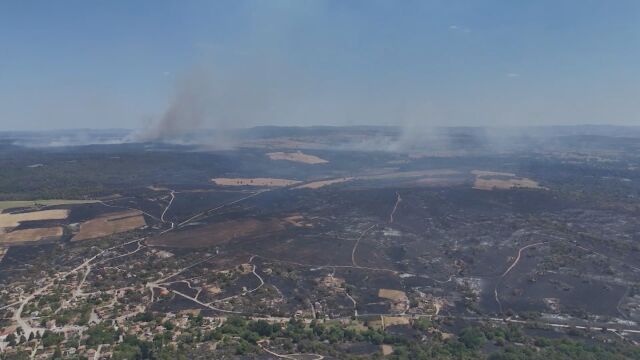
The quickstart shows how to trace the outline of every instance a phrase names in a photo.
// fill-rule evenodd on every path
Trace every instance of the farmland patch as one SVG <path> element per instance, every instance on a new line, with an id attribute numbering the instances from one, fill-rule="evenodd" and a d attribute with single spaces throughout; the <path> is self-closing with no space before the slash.
<path id="1" fill-rule="evenodd" d="M 477 170 L 473 170 L 471 173 L 476 176 L 475 177 L 473 188 L 481 190 L 507 189 L 518 188 L 543 189 L 538 182 L 528 178 L 516 177 L 516 175 L 511 173 L 506 173 Z"/>
<path id="2" fill-rule="evenodd" d="M 51 220 L 56 220 L 67 219 L 69 211 L 65 209 L 56 209 L 54 210 L 46 210 L 29 212 L 19 213 L 4 213 L 0 214 L 0 228 L 9 228 L 18 226 L 22 222 L 28 221 Z"/>
<path id="3" fill-rule="evenodd" d="M 0 234 L 0 244 L 7 245 L 16 245 L 25 244 L 42 241 L 51 241 L 58 240 L 63 234 L 63 228 L 58 226 L 57 227 L 37 228 L 30 229 L 16 230 L 6 233 Z"/>
<path id="4" fill-rule="evenodd" d="M 328 161 L 313 155 L 305 154 L 300 151 L 288 153 L 282 152 L 277 152 L 267 153 L 267 156 L 272 160 L 282 160 L 295 162 L 299 162 L 309 164 L 319 164 L 328 163 Z"/>
<path id="5" fill-rule="evenodd" d="M 77 241 L 101 237 L 132 230 L 142 227 L 146 225 L 142 212 L 135 210 L 127 211 L 107 214 L 85 222 L 80 225 L 80 231 L 70 240 Z"/>
<path id="6" fill-rule="evenodd" d="M 300 183 L 300 181 L 295 180 L 272 178 L 215 178 L 211 180 L 217 185 L 224 186 L 248 186 L 271 187 L 283 187 L 293 185 Z"/>

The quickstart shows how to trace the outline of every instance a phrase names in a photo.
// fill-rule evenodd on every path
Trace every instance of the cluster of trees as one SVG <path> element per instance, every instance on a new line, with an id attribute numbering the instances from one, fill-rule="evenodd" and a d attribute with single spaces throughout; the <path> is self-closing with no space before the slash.
<path id="1" fill-rule="evenodd" d="M 0 196 L 0 200 L 71 199 L 106 195 L 119 190 L 124 186 L 133 187 L 143 187 L 159 179 L 164 179 L 168 182 L 181 182 L 185 179 L 207 182 L 212 175 L 232 169 L 234 159 L 224 158 L 215 154 L 184 152 L 147 152 L 144 148 L 126 149 L 121 146 L 111 154 L 116 156 L 105 156 L 104 149 L 95 153 L 88 148 L 72 149 L 61 152 L 36 151 L 28 149 L 17 149 L 10 154 L 0 152 L 0 188 L 4 189 Z M 46 165 L 32 169 L 27 166 L 41 162 Z"/>
<path id="2" fill-rule="evenodd" d="M 177 329 L 172 321 L 148 312 L 137 315 L 134 321 L 146 322 L 153 326 L 162 325 L 166 331 L 156 334 L 152 341 L 141 340 L 136 335 L 126 335 L 103 322 L 88 329 L 86 345 L 113 344 L 113 359 L 163 359 L 180 360 L 203 354 L 201 344 L 208 342 L 217 342 L 219 354 L 242 356 L 263 352 L 260 348 L 261 341 L 268 339 L 270 347 L 284 353 L 314 353 L 332 356 L 343 359 L 381 359 L 382 355 L 377 349 L 381 344 L 392 345 L 393 353 L 386 358 L 396 360 L 449 359 L 523 360 L 528 359 L 539 360 L 560 359 L 613 360 L 631 358 L 640 358 L 640 348 L 621 342 L 610 344 L 563 339 L 528 337 L 522 327 L 515 325 L 498 326 L 494 325 L 468 326 L 459 331 L 455 337 L 443 336 L 439 329 L 447 324 L 434 324 L 431 320 L 424 318 L 414 320 L 410 329 L 403 330 L 401 335 L 395 335 L 392 329 L 383 330 L 334 322 L 320 322 L 314 321 L 309 324 L 297 319 L 292 319 L 285 324 L 273 323 L 262 320 L 255 321 L 240 317 L 229 317 L 222 326 L 208 331 L 203 331 L 204 320 L 202 316 L 191 315 L 186 329 L 181 327 L 179 336 L 175 336 Z M 64 343 L 64 335 L 46 331 L 42 337 L 42 344 L 46 347 L 56 346 L 56 353 L 62 347 L 78 347 L 79 340 L 69 339 Z M 370 351 L 365 354 L 351 354 L 348 349 L 357 344 L 368 346 Z M 6 339 L 18 344 L 22 341 L 13 334 Z"/>
<path id="3" fill-rule="evenodd" d="M 104 322 L 91 327 L 87 330 L 88 339 L 86 341 L 86 345 L 112 344 L 117 340 L 121 334 L 121 331 L 116 331 L 113 326 L 105 322 Z"/>

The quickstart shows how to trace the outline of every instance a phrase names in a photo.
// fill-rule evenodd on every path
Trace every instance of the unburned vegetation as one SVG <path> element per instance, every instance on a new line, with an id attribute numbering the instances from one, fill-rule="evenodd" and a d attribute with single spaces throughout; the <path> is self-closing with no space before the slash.
<path id="1" fill-rule="evenodd" d="M 304 163 L 309 164 L 321 164 L 328 163 L 328 161 L 316 156 L 303 153 L 300 151 L 296 152 L 289 153 L 281 152 L 277 152 L 267 153 L 267 156 L 272 160 L 284 160 L 288 161 Z"/>
<path id="2" fill-rule="evenodd" d="M 50 241 L 58 240 L 63 235 L 64 229 L 58 226 L 58 227 L 39 228 L 16 230 L 6 233 L 0 233 L 0 245 L 23 245 L 31 242 Z"/>
<path id="3" fill-rule="evenodd" d="M 146 224 L 145 220 L 141 212 L 136 210 L 131 210 L 103 215 L 80 224 L 79 232 L 73 236 L 72 241 L 77 241 L 102 237 L 132 230 L 145 226 Z"/>
<path id="4" fill-rule="evenodd" d="M 270 187 L 281 187 L 293 185 L 300 183 L 300 181 L 284 179 L 270 178 L 215 178 L 211 180 L 217 185 L 224 186 L 254 186 L 261 187 L 259 186 Z"/>
<path id="5" fill-rule="evenodd" d="M 475 180 L 473 186 L 474 189 L 484 190 L 505 189 L 519 188 L 540 189 L 545 189 L 540 186 L 538 182 L 527 178 L 516 177 L 516 175 L 512 173 L 505 173 L 489 171 L 473 170 L 471 173 L 475 175 Z"/>
<path id="6" fill-rule="evenodd" d="M 0 228 L 9 228 L 18 226 L 20 223 L 29 221 L 52 220 L 57 220 L 66 219 L 69 213 L 69 211 L 65 209 L 57 209 L 53 210 L 46 210 L 26 212 L 8 213 L 0 213 Z"/>

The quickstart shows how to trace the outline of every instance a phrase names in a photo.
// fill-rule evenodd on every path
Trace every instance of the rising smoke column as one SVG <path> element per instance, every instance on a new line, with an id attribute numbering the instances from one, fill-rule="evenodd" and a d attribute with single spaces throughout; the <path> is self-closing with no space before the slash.
<path id="1" fill-rule="evenodd" d="M 193 69 L 179 79 L 176 84 L 173 97 L 168 107 L 159 120 L 140 132 L 135 136 L 137 141 L 165 141 L 179 138 L 188 133 L 196 130 L 204 126 L 208 117 L 211 115 L 211 98 L 213 94 L 213 85 L 214 83 L 212 74 L 203 67 L 198 67 Z"/>

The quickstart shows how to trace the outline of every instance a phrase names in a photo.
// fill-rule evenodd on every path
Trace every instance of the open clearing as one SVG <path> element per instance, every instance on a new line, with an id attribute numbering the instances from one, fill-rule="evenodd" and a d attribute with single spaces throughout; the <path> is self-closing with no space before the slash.
<path id="1" fill-rule="evenodd" d="M 216 185 L 227 186 L 255 186 L 278 187 L 283 187 L 293 185 L 300 183 L 300 181 L 294 180 L 285 179 L 269 178 L 213 178 L 212 180 Z"/>
<path id="2" fill-rule="evenodd" d="M 487 179 L 477 178 L 474 182 L 474 188 L 482 190 L 505 189 L 519 188 L 542 189 L 537 182 L 533 180 L 525 178 L 517 178 L 505 180 L 499 179 Z"/>
<path id="3" fill-rule="evenodd" d="M 381 316 L 381 318 L 385 327 L 391 326 L 402 325 L 409 325 L 410 323 L 410 319 L 406 317 L 398 316 Z"/>
<path id="4" fill-rule="evenodd" d="M 399 171 L 387 172 L 382 174 L 359 176 L 358 175 L 357 179 L 362 180 L 381 180 L 401 178 L 426 177 L 451 176 L 460 174 L 460 171 L 455 170 L 451 169 L 434 169 L 432 170 L 408 171 Z"/>
<path id="5" fill-rule="evenodd" d="M 387 299 L 395 301 L 400 301 L 408 299 L 404 291 L 387 289 L 379 289 L 378 293 L 378 297 Z"/>
<path id="6" fill-rule="evenodd" d="M 142 227 L 146 225 L 142 212 L 135 210 L 108 214 L 85 222 L 80 225 L 80 231 L 70 240 L 76 241 L 95 238 L 128 231 Z"/>
<path id="7" fill-rule="evenodd" d="M 404 291 L 387 289 L 380 288 L 378 292 L 378 297 L 390 300 L 392 302 L 389 310 L 394 313 L 403 313 L 407 311 L 409 307 L 409 299 Z M 383 322 L 385 326 L 389 326 L 391 324 L 386 324 L 386 319 L 387 318 L 383 317 Z M 389 318 L 391 322 L 395 318 L 390 318 Z"/>
<path id="8" fill-rule="evenodd" d="M 383 356 L 391 355 L 393 352 L 394 351 L 392 346 L 390 345 L 384 344 L 382 345 L 381 346 L 381 351 Z"/>
<path id="9" fill-rule="evenodd" d="M 346 182 L 355 179 L 352 177 L 344 177 L 342 178 L 331 179 L 325 180 L 317 181 L 298 186 L 293 189 L 317 189 L 326 186 L 334 184 Z"/>
<path id="10" fill-rule="evenodd" d="M 14 227 L 18 226 L 22 222 L 28 221 L 51 220 L 56 220 L 67 219 L 69 211 L 65 209 L 56 209 L 54 210 L 46 210 L 12 214 L 10 213 L 4 213 L 0 214 L 0 228 Z"/>
<path id="11" fill-rule="evenodd" d="M 497 172 L 478 170 L 474 170 L 470 172 L 476 176 L 474 183 L 473 188 L 481 190 L 506 189 L 519 188 L 542 189 L 536 181 L 526 178 L 521 178 L 512 173 Z"/>
<path id="12" fill-rule="evenodd" d="M 313 224 L 309 222 L 305 221 L 305 220 L 304 216 L 298 215 L 293 215 L 291 216 L 283 218 L 286 222 L 296 227 L 313 227 Z"/>
<path id="13" fill-rule="evenodd" d="M 207 247 L 225 243 L 233 239 L 244 237 L 254 237 L 284 230 L 284 226 L 279 219 L 260 220 L 254 219 L 244 219 L 242 220 L 230 220 L 198 227 L 189 228 L 188 231 L 173 231 L 160 235 L 149 240 L 149 245 L 161 246 L 191 248 Z"/>
<path id="14" fill-rule="evenodd" d="M 512 177 L 516 177 L 516 174 L 512 173 L 499 172 L 480 170 L 472 170 L 471 173 L 472 174 L 478 177 L 493 177 L 497 176 Z"/>
<path id="15" fill-rule="evenodd" d="M 442 186 L 441 187 L 447 186 L 460 185 L 465 183 L 465 179 L 461 178 L 451 177 L 427 177 L 423 178 L 419 178 L 412 183 L 419 186 L 432 187 Z"/>
<path id="16" fill-rule="evenodd" d="M 398 171 L 386 172 L 381 174 L 357 176 L 358 177 L 346 177 L 323 180 L 316 181 L 295 187 L 294 189 L 318 189 L 329 185 L 346 182 L 354 180 L 384 180 L 397 179 L 420 178 L 424 185 L 429 183 L 438 184 L 449 184 L 453 181 L 447 177 L 459 175 L 460 171 L 449 169 L 433 169 L 435 170 L 411 171 Z"/>
<path id="17" fill-rule="evenodd" d="M 0 210 L 12 208 L 32 207 L 43 206 L 65 205 L 74 204 L 82 204 L 99 202 L 96 200 L 31 200 L 27 201 L 0 201 Z"/>
<path id="18" fill-rule="evenodd" d="M 272 160 L 284 160 L 288 161 L 299 162 L 309 164 L 319 164 L 328 163 L 328 161 L 313 155 L 305 154 L 300 151 L 296 152 L 289 153 L 281 152 L 274 152 L 265 154 Z"/>
<path id="19" fill-rule="evenodd" d="M 56 227 L 40 228 L 17 230 L 7 233 L 0 234 L 0 244 L 7 245 L 17 245 L 46 240 L 56 240 L 63 235 L 63 227 Z"/>

